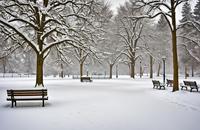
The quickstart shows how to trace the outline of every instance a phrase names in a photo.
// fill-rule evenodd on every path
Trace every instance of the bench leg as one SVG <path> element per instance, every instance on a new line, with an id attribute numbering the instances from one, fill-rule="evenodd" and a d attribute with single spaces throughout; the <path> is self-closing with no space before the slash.
<path id="1" fill-rule="evenodd" d="M 15 99 L 14 104 L 15 102 L 15 108 L 17 105 L 17 103 Z"/>
<path id="2" fill-rule="evenodd" d="M 12 99 L 11 104 L 12 104 L 11 106 L 13 109 L 14 103 L 14 101 Z"/>
<path id="3" fill-rule="evenodd" d="M 42 100 L 42 107 L 44 107 L 44 100 Z"/>

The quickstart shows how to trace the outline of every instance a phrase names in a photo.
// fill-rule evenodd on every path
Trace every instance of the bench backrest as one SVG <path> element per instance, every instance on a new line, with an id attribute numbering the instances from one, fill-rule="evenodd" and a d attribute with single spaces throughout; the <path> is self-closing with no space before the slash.
<path id="1" fill-rule="evenodd" d="M 92 79 L 89 77 L 81 77 L 81 79 L 88 80 Z"/>
<path id="2" fill-rule="evenodd" d="M 196 88 L 197 85 L 196 81 L 183 81 L 186 86 L 195 86 Z"/>
<path id="3" fill-rule="evenodd" d="M 155 85 L 160 85 L 160 82 L 157 80 L 152 80 L 154 86 Z"/>
<path id="4" fill-rule="evenodd" d="M 194 86 L 197 87 L 197 85 L 196 81 L 192 81 L 194 82 L 190 82 L 190 86 Z"/>
<path id="5" fill-rule="evenodd" d="M 184 83 L 184 85 L 189 86 L 190 86 L 190 81 L 183 81 Z"/>
<path id="6" fill-rule="evenodd" d="M 7 90 L 7 95 L 12 97 L 13 96 L 47 96 L 47 89 L 42 89 L 28 90 L 14 90 L 10 89 L 12 90 Z"/>
<path id="7" fill-rule="evenodd" d="M 173 80 L 171 80 L 167 79 L 167 83 L 173 83 Z"/>

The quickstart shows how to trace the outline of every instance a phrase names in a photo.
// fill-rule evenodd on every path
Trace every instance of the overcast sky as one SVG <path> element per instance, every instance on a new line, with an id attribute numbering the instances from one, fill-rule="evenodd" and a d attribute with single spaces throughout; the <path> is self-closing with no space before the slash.
<path id="1" fill-rule="evenodd" d="M 121 5 L 122 5 L 127 1 L 129 0 L 107 0 L 107 3 L 108 1 L 111 5 L 111 8 L 113 11 L 115 15 L 117 12 L 117 8 Z M 181 19 L 181 13 L 182 5 L 178 7 L 176 11 L 177 13 L 177 18 L 180 19 Z M 194 4 L 195 6 L 197 0 L 190 0 L 190 4 L 192 5 L 192 8 L 194 8 Z"/>
<path id="2" fill-rule="evenodd" d="M 117 9 L 119 6 L 124 4 L 125 2 L 126 1 L 128 0 L 107 0 L 111 5 L 111 8 L 114 12 L 115 15 L 117 13 Z"/>

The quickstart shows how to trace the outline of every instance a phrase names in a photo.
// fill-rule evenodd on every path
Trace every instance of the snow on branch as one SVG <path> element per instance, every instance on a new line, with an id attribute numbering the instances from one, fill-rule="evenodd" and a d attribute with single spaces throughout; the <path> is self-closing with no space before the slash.
<path id="1" fill-rule="evenodd" d="M 77 41 L 67 38 L 63 38 L 59 40 L 57 40 L 55 41 L 50 43 L 46 46 L 42 52 L 43 53 L 44 53 L 50 49 L 52 47 L 56 45 L 58 45 L 62 43 L 65 43 L 77 48 L 80 47 L 74 43 L 77 43 Z"/>
<path id="2" fill-rule="evenodd" d="M 31 46 L 36 53 L 39 52 L 35 45 L 34 46 L 34 42 L 32 42 L 32 40 L 27 37 L 29 36 L 27 36 L 17 28 L 15 27 L 7 21 L 1 18 L 0 19 L 0 23 L 6 26 L 14 31 L 22 38 Z"/>
<path id="3" fill-rule="evenodd" d="M 85 6 L 90 7 L 93 2 L 93 0 L 87 2 L 81 1 L 83 2 L 77 2 L 73 0 L 69 0 L 65 1 L 62 1 L 64 2 L 58 1 L 54 1 L 51 3 L 50 4 L 50 8 L 49 6 L 48 12 L 53 10 L 57 7 L 62 6 L 69 4 L 70 4 L 76 7 L 81 6 Z"/>

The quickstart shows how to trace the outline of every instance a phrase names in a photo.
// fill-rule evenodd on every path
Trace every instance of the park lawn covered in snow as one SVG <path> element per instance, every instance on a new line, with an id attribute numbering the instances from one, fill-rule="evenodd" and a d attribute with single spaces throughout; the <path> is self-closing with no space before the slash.
<path id="1" fill-rule="evenodd" d="M 45 78 L 45 86 L 48 90 L 49 100 L 45 102 L 45 107 L 41 107 L 41 102 L 34 101 L 32 102 L 18 102 L 17 107 L 11 108 L 11 103 L 6 100 L 6 90 L 9 89 L 33 88 L 35 82 L 34 78 L 0 78 L 0 129 L 3 130 L 200 130 L 200 92 L 179 91 L 172 93 L 170 87 L 165 90 L 152 89 L 152 84 L 151 79 L 146 78 L 140 79 L 133 79 L 127 78 L 122 78 L 110 80 L 95 80 L 91 83 L 82 83 L 78 80 L 74 80 L 70 78 L 63 79 L 53 78 Z M 189 79 L 190 80 L 195 80 L 200 84 L 200 78 Z"/>

